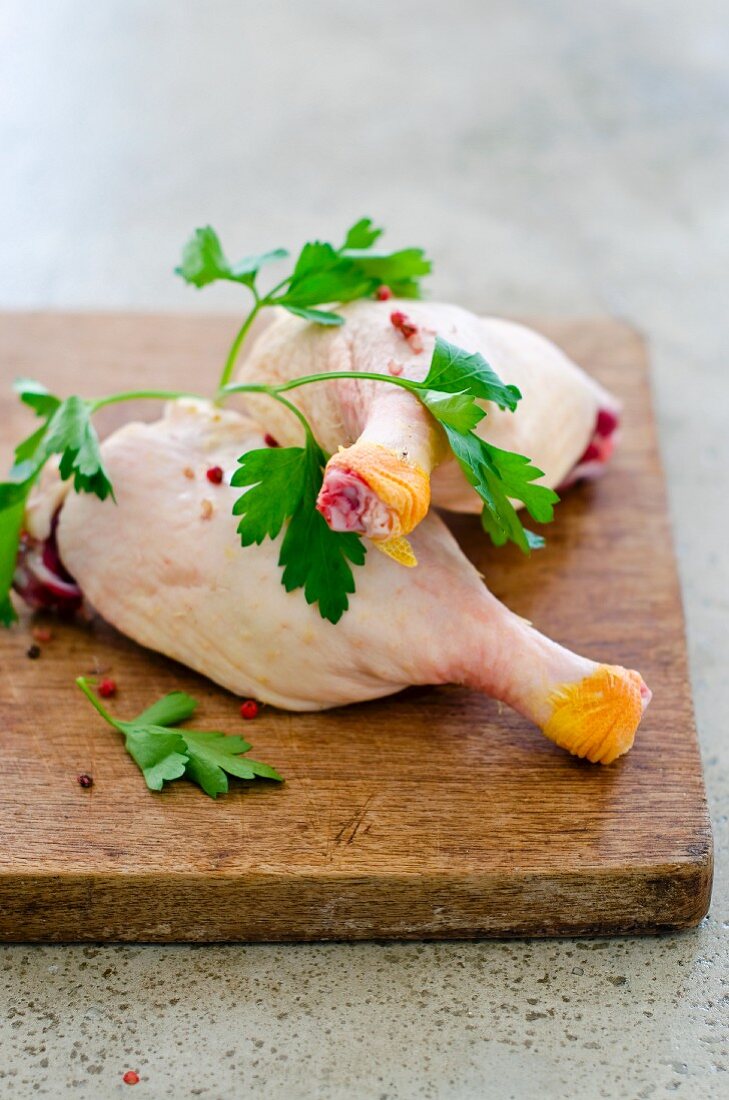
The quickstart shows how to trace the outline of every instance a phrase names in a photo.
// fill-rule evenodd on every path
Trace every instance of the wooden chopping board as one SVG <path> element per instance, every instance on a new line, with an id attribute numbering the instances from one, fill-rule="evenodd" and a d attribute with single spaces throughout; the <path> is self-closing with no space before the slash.
<path id="1" fill-rule="evenodd" d="M 526 560 L 514 549 L 490 549 L 475 518 L 454 518 L 453 530 L 498 596 L 548 634 L 592 657 L 640 669 L 655 694 L 631 754 L 607 769 L 579 762 L 555 748 L 522 718 L 487 699 L 457 688 L 414 689 L 387 700 L 316 715 L 291 715 L 266 707 L 255 722 L 241 722 L 237 699 L 180 666 L 135 646 L 102 622 L 55 626 L 39 660 L 26 658 L 32 619 L 0 635 L 0 938 L 8 940 L 286 940 L 511 936 L 647 933 L 694 926 L 707 911 L 712 879 L 712 843 L 687 675 L 683 622 L 642 339 L 622 324 L 603 320 L 539 323 L 540 327 L 626 403 L 622 447 L 606 479 L 566 493 L 544 551 Z M 31 421 L 7 388 L 14 376 L 34 376 L 59 392 L 89 395 L 147 384 L 205 389 L 215 378 L 236 323 L 228 317 L 10 314 L 0 318 L 0 421 L 3 463 Z M 76 674 L 108 669 L 120 685 L 115 711 L 129 717 L 166 691 L 182 687 L 200 700 L 200 727 L 242 732 L 286 778 L 285 786 L 237 784 L 217 803 L 182 781 L 160 795 L 149 792 L 117 735 L 98 718 L 73 684 Z M 78 772 L 92 773 L 94 786 L 84 791 L 75 780 Z"/>

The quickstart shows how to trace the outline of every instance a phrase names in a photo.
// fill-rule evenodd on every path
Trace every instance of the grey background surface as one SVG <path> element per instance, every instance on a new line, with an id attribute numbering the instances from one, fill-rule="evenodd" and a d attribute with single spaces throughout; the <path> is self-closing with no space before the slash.
<path id="1" fill-rule="evenodd" d="M 210 220 L 236 252 L 299 242 L 312 233 L 337 234 L 351 217 L 367 212 L 393 229 L 394 243 L 422 243 L 436 256 L 433 295 L 498 313 L 617 314 L 647 332 L 653 346 L 656 397 L 686 604 L 695 696 L 719 859 L 712 913 L 697 932 L 658 940 L 422 945 L 48 948 L 6 947 L 0 953 L 1 1095 L 120 1096 L 124 1069 L 139 1069 L 141 1096 L 309 1098 L 716 1097 L 729 1095 L 729 896 L 727 874 L 729 660 L 727 535 L 729 284 L 729 14 L 722 0 L 619 0 L 600 5 L 559 0 L 264 3 L 229 0 L 5 0 L 0 6 L 0 307 L 228 309 L 240 301 L 233 288 L 194 293 L 169 274 L 189 229 Z"/>

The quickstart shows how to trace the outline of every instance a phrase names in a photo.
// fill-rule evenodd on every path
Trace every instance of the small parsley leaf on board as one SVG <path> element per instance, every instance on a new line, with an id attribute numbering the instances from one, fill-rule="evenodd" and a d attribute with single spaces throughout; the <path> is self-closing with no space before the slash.
<path id="1" fill-rule="evenodd" d="M 219 732 L 206 732 L 183 729 L 182 734 L 185 742 L 188 759 L 186 774 L 213 798 L 220 793 L 227 793 L 228 781 L 226 773 L 247 780 L 263 778 L 281 781 L 279 773 L 270 766 L 244 756 L 251 748 L 250 744 L 238 736 L 226 735 Z"/>
<path id="2" fill-rule="evenodd" d="M 259 544 L 266 538 L 276 538 L 287 523 L 278 562 L 283 569 L 282 583 L 288 592 L 302 587 L 308 604 L 318 604 L 321 617 L 336 624 L 349 606 L 348 596 L 356 591 L 351 565 L 363 565 L 366 548 L 358 534 L 333 532 L 316 509 L 316 500 L 322 484 L 327 457 L 309 433 L 305 446 L 251 451 L 243 455 L 231 480 L 232 486 L 248 488 L 234 505 L 234 514 L 242 517 L 238 529 L 243 545 Z"/>
<path id="3" fill-rule="evenodd" d="M 114 722 L 115 727 L 125 735 L 125 748 L 143 773 L 148 788 L 157 791 L 161 790 L 165 782 L 182 777 L 185 773 L 188 761 L 185 741 L 177 732 L 162 726 L 146 725 L 140 726 L 133 722 Z"/>
<path id="4" fill-rule="evenodd" d="M 190 718 L 196 709 L 197 704 L 195 699 L 183 691 L 177 690 L 162 697 L 136 717 L 135 722 L 142 725 L 173 726 Z"/>
<path id="5" fill-rule="evenodd" d="M 112 716 L 91 689 L 91 683 L 83 676 L 75 681 L 105 721 L 124 735 L 126 749 L 141 769 L 149 790 L 160 791 L 165 783 L 184 776 L 198 785 L 212 798 L 228 791 L 228 774 L 244 779 L 263 778 L 282 781 L 280 774 L 272 767 L 244 756 L 252 747 L 241 737 L 216 731 L 202 731 L 175 728 L 176 724 L 190 718 L 197 704 L 192 697 L 181 691 L 172 692 L 154 703 L 134 719 L 123 721 Z"/>

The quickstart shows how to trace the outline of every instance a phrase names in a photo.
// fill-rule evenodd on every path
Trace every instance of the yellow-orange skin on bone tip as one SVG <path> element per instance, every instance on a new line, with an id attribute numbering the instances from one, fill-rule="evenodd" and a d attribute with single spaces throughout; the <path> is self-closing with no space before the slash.
<path id="1" fill-rule="evenodd" d="M 340 448 L 339 452 L 330 458 L 326 468 L 335 467 L 357 474 L 392 511 L 395 521 L 389 539 L 395 539 L 408 534 L 423 520 L 428 511 L 430 503 L 430 479 L 428 474 L 418 465 L 392 449 L 379 444 L 361 441 L 348 448 Z"/>
<path id="2" fill-rule="evenodd" d="M 411 545 L 407 539 L 401 536 L 383 541 L 378 541 L 372 540 L 373 545 L 379 550 L 391 558 L 399 564 L 408 567 L 414 567 L 418 562 Z"/>
<path id="3" fill-rule="evenodd" d="M 594 763 L 609 764 L 630 749 L 643 712 L 641 691 L 642 679 L 637 672 L 617 666 L 602 665 L 592 674 L 575 683 L 561 685 L 549 697 L 553 710 L 543 729 L 545 736 L 572 754 Z"/>

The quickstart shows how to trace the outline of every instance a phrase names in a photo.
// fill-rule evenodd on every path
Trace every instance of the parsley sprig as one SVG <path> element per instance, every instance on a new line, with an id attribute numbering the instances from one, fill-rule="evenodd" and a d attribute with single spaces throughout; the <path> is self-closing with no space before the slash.
<path id="1" fill-rule="evenodd" d="M 59 471 L 63 480 L 72 479 L 75 491 L 93 493 L 103 500 L 114 493 L 102 462 L 97 434 L 91 422 L 92 403 L 75 396 L 62 400 L 52 395 L 38 382 L 22 379 L 16 382 L 14 387 L 21 400 L 43 420 L 43 424 L 16 447 L 13 464 L 7 481 L 0 483 L 0 623 L 10 625 L 17 617 L 9 598 L 27 498 L 45 463 L 54 454 L 60 455 Z"/>
<path id="2" fill-rule="evenodd" d="M 504 383 L 480 355 L 466 352 L 437 337 L 428 375 L 420 382 L 384 373 L 344 371 L 309 375 L 277 385 L 229 383 L 235 360 L 253 320 L 262 307 L 277 305 L 316 324 L 342 325 L 342 315 L 322 307 L 368 295 L 385 282 L 398 295 L 418 296 L 420 279 L 431 269 L 422 249 L 411 248 L 389 253 L 374 248 L 383 232 L 364 217 L 348 230 L 340 247 L 316 240 L 303 245 L 291 274 L 266 292 L 260 292 L 257 281 L 262 268 L 289 255 L 281 248 L 230 264 L 213 229 L 198 229 L 186 246 L 178 273 L 198 288 L 220 280 L 237 282 L 252 291 L 253 304 L 231 346 L 214 400 L 221 402 L 231 393 L 261 392 L 286 406 L 299 420 L 304 431 L 304 446 L 251 450 L 241 457 L 231 483 L 244 491 L 232 507 L 244 547 L 283 534 L 279 558 L 283 584 L 288 592 L 302 587 L 306 600 L 333 624 L 340 620 L 356 587 L 353 567 L 364 564 L 365 544 L 357 534 L 332 532 L 315 506 L 328 456 L 320 447 L 305 416 L 284 394 L 301 386 L 344 378 L 369 379 L 407 389 L 421 401 L 442 428 L 465 475 L 483 501 L 482 524 L 497 546 L 511 540 L 526 553 L 544 541 L 523 527 L 512 501 L 520 501 L 536 522 L 550 522 L 557 493 L 535 482 L 543 474 L 524 456 L 501 450 L 482 440 L 474 430 L 488 412 L 477 402 L 484 401 L 513 412 L 522 396 L 516 387 Z M 27 498 L 48 458 L 58 454 L 61 479 L 72 481 L 74 490 L 113 499 L 113 489 L 104 468 L 92 415 L 103 406 L 140 398 L 173 399 L 200 395 L 168 390 L 134 390 L 89 401 L 75 395 L 61 400 L 35 381 L 22 380 L 15 385 L 21 399 L 43 423 L 17 447 L 8 480 L 0 484 L 0 622 L 9 626 L 17 617 L 9 599 Z"/>
<path id="3" fill-rule="evenodd" d="M 196 708 L 196 700 L 183 691 L 173 691 L 158 700 L 133 719 L 121 721 L 110 714 L 92 690 L 91 681 L 84 677 L 78 677 L 76 683 L 106 722 L 125 736 L 125 748 L 143 773 L 148 789 L 160 791 L 165 783 L 184 777 L 201 787 L 206 794 L 213 798 L 228 791 L 228 775 L 250 780 L 261 778 L 282 781 L 282 777 L 273 767 L 244 756 L 251 750 L 250 744 L 240 737 L 215 731 L 207 732 L 177 727 L 192 716 Z"/>
<path id="4" fill-rule="evenodd" d="M 544 474 L 526 457 L 497 448 L 480 438 L 473 430 L 488 413 L 476 401 L 487 401 L 514 412 L 522 395 L 516 386 L 504 384 L 480 353 L 470 354 L 437 336 L 429 371 L 423 382 L 372 372 L 330 372 L 300 377 L 264 390 L 276 398 L 300 386 L 350 377 L 380 381 L 400 386 L 416 396 L 440 424 L 466 477 L 483 501 L 482 525 L 497 546 L 513 541 L 525 554 L 543 545 L 543 538 L 525 529 L 510 499 L 520 501 L 535 521 L 545 523 L 553 520 L 553 506 L 560 498 L 551 488 L 533 483 Z M 252 451 L 242 456 L 231 484 L 238 486 L 256 485 L 255 496 L 249 501 L 250 491 L 238 500 L 233 511 L 244 516 L 238 528 L 244 545 L 260 541 L 261 521 L 274 510 L 281 519 L 273 538 L 289 514 L 272 502 L 278 495 L 296 492 L 307 464 L 314 465 L 307 452 L 316 447 L 324 466 L 326 457 L 315 442 L 306 420 L 307 447 L 278 449 L 285 456 L 272 463 L 269 450 Z M 302 564 L 310 557 L 313 571 L 315 550 L 302 538 L 296 540 Z M 343 577 L 339 586 L 341 610 L 346 610 L 349 587 L 342 589 Z M 227 385 L 225 393 L 247 392 L 247 384 Z M 328 530 L 333 542 L 359 536 L 337 534 Z M 313 508 L 323 478 L 319 475 L 311 503 Z M 284 488 L 283 469 L 294 484 Z M 320 585 L 311 584 L 311 591 L 323 589 Z M 347 568 L 347 583 L 352 574 Z"/>
<path id="5" fill-rule="evenodd" d="M 242 455 L 230 485 L 248 489 L 234 504 L 233 514 L 241 517 L 237 528 L 243 546 L 260 543 L 266 538 L 275 539 L 287 523 L 279 554 L 279 565 L 283 568 L 282 583 L 288 592 L 302 587 L 308 604 L 318 604 L 321 617 L 336 624 L 349 606 L 348 596 L 356 590 L 351 566 L 364 564 L 366 550 L 363 540 L 357 534 L 333 532 L 315 507 L 327 459 L 307 424 L 304 447 L 269 448 L 253 450 Z"/>
<path id="6" fill-rule="evenodd" d="M 333 310 L 319 307 L 371 296 L 380 285 L 386 284 L 398 297 L 420 297 L 420 278 L 429 273 L 432 265 L 420 248 L 408 248 L 393 252 L 380 251 L 373 248 L 384 232 L 368 218 L 362 218 L 349 229 L 341 246 L 319 241 L 306 242 L 300 251 L 291 274 L 263 294 L 258 287 L 257 280 L 261 270 L 271 262 L 286 259 L 290 253 L 282 248 L 247 257 L 232 265 L 226 257 L 217 233 L 209 226 L 197 229 L 184 248 L 181 263 L 175 270 L 186 282 L 200 288 L 217 281 L 237 282 L 253 294 L 253 305 L 238 331 L 224 365 L 219 384 L 220 391 L 230 382 L 240 349 L 255 318 L 265 307 L 278 306 L 308 321 L 325 326 L 340 326 L 345 319 Z"/>

